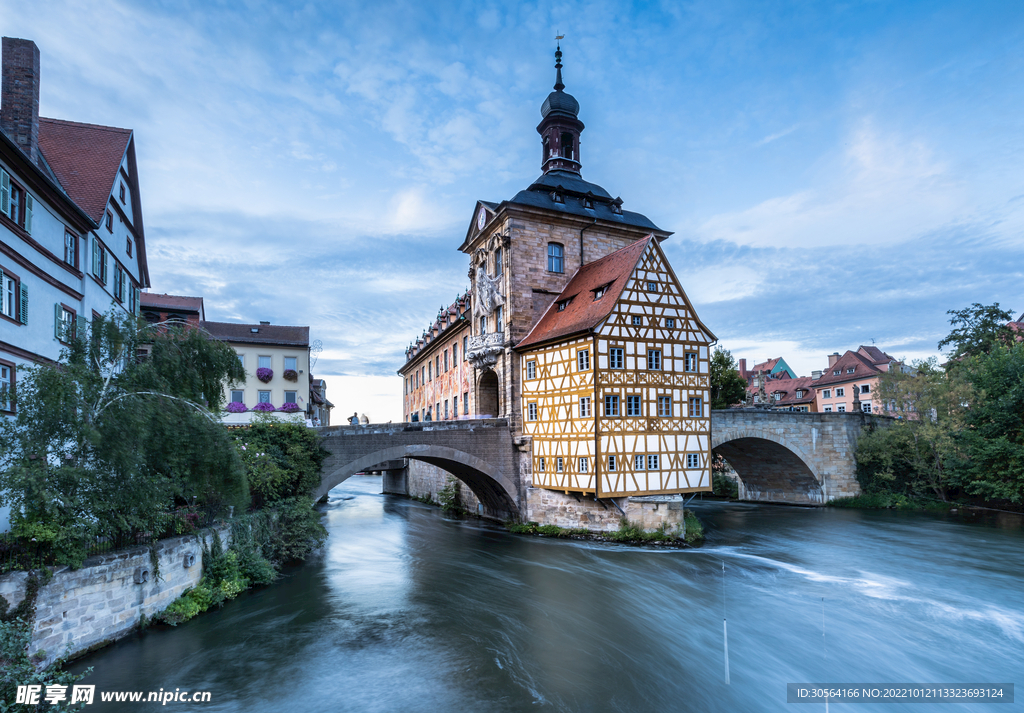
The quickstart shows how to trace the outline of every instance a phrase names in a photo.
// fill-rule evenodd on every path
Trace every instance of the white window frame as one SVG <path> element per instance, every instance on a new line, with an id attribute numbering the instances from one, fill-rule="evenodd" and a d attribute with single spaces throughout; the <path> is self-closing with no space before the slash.
<path id="1" fill-rule="evenodd" d="M 580 418 L 586 418 L 592 416 L 592 409 L 591 411 L 592 404 L 591 397 L 579 397 L 579 414 Z"/>
<path id="2" fill-rule="evenodd" d="M 617 468 L 616 459 L 616 455 L 608 455 L 608 466 L 607 468 L 609 472 L 616 472 L 616 466 Z"/>
<path id="3" fill-rule="evenodd" d="M 660 470 L 660 459 L 659 454 L 647 454 L 647 471 L 655 471 Z"/>
<path id="4" fill-rule="evenodd" d="M 585 473 L 589 472 L 589 463 L 587 458 L 583 457 L 579 457 L 578 462 L 578 473 Z"/>
<path id="5" fill-rule="evenodd" d="M 271 390 L 258 390 L 258 396 L 257 403 L 271 403 Z"/>
<path id="6" fill-rule="evenodd" d="M 837 409 L 838 412 L 845 413 L 846 411 L 846 405 L 844 404 L 838 404 Z"/>
<path id="7" fill-rule="evenodd" d="M 258 355 L 258 368 L 272 368 L 272 356 L 264 355 Z M 264 359 L 266 361 L 264 364 Z"/>
<path id="8" fill-rule="evenodd" d="M 659 349 L 648 349 L 647 358 L 647 369 L 651 371 L 662 371 L 662 351 Z"/>
<path id="9" fill-rule="evenodd" d="M 669 418 L 673 417 L 674 408 L 673 407 L 673 400 L 671 396 L 667 395 L 658 395 L 658 417 Z"/>
<path id="10" fill-rule="evenodd" d="M 564 472 L 564 462 L 563 457 L 556 457 L 556 472 Z"/>
<path id="11" fill-rule="evenodd" d="M 634 457 L 634 471 L 641 471 L 646 470 L 645 464 L 646 462 L 646 456 L 642 454 L 636 454 Z"/>
<path id="12" fill-rule="evenodd" d="M 298 357 L 292 356 L 284 356 L 284 370 L 286 371 L 290 369 L 297 372 Z M 293 362 L 291 366 L 289 366 L 289 362 Z"/>
<path id="13" fill-rule="evenodd" d="M 605 417 L 619 417 L 620 413 L 620 400 L 619 395 L 615 394 L 605 395 L 604 403 L 605 413 Z M 608 408 L 612 405 L 614 405 L 614 409 Z"/>
<path id="14" fill-rule="evenodd" d="M 244 403 L 244 390 L 240 389 L 232 389 L 231 392 L 231 403 Z"/>
<path id="15" fill-rule="evenodd" d="M 532 422 L 536 422 L 538 419 L 538 406 L 536 402 L 529 402 L 528 405 L 528 421 Z"/>
<path id="16" fill-rule="evenodd" d="M 527 379 L 536 379 L 536 360 L 532 360 L 527 362 L 526 368 L 527 374 Z"/>
<path id="17" fill-rule="evenodd" d="M 581 349 L 577 351 L 577 363 L 578 371 L 582 372 L 590 370 L 590 355 L 588 349 Z"/>
<path id="18" fill-rule="evenodd" d="M 835 394 L 837 398 L 840 397 L 844 397 L 845 395 L 845 388 L 843 387 L 837 387 L 835 390 Z"/>
<path id="19" fill-rule="evenodd" d="M 822 392 L 822 398 L 830 399 L 831 397 L 831 389 L 824 389 Z"/>
<path id="20" fill-rule="evenodd" d="M 686 352 L 684 355 L 684 371 L 692 373 L 697 372 L 698 360 L 698 354 L 694 352 Z"/>
<path id="21" fill-rule="evenodd" d="M 686 465 L 687 469 L 695 469 L 700 467 L 700 458 L 699 454 L 693 453 L 687 453 L 686 456 Z"/>
<path id="22" fill-rule="evenodd" d="M 833 410 L 833 407 L 830 405 L 828 405 L 824 407 L 824 412 L 829 412 L 830 414 Z"/>
<path id="23" fill-rule="evenodd" d="M 297 406 L 297 391 L 292 390 L 290 391 L 284 391 L 284 403 L 295 403 Z"/>

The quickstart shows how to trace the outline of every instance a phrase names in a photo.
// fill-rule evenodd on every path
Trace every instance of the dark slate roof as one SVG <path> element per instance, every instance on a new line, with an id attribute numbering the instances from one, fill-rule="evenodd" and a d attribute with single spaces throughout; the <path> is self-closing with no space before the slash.
<path id="1" fill-rule="evenodd" d="M 542 117 L 546 118 L 549 114 L 554 113 L 566 114 L 575 118 L 579 115 L 580 106 L 578 102 L 572 95 L 565 92 L 560 89 L 557 89 L 549 94 L 543 103 L 541 109 Z"/>
<path id="2" fill-rule="evenodd" d="M 654 237 L 648 236 L 580 268 L 527 336 L 519 343 L 518 348 L 527 347 L 585 331 L 596 326 L 610 314 L 643 252 Z M 601 299 L 594 300 L 594 290 L 605 285 L 608 289 Z M 572 299 L 560 312 L 557 305 L 567 299 Z"/>
<path id="3" fill-rule="evenodd" d="M 276 345 L 280 346 L 309 347 L 309 326 L 296 326 L 226 323 L 203 321 L 200 326 L 214 338 L 229 342 Z M 258 330 L 255 334 L 252 329 Z"/>
<path id="4" fill-rule="evenodd" d="M 563 171 L 551 171 L 535 180 L 528 189 L 519 192 L 508 203 L 541 208 L 578 216 L 642 228 L 653 231 L 664 232 L 643 214 L 627 211 L 617 213 L 612 210 L 612 199 L 609 193 L 599 185 L 588 182 L 575 174 Z M 551 194 L 556 191 L 563 195 L 565 201 L 561 203 L 555 201 Z M 592 197 L 593 208 L 585 208 L 584 201 L 588 196 Z"/>
<path id="5" fill-rule="evenodd" d="M 141 295 L 141 305 L 142 309 L 153 308 L 169 310 L 190 311 L 199 314 L 203 312 L 203 297 L 182 296 L 144 292 Z"/>

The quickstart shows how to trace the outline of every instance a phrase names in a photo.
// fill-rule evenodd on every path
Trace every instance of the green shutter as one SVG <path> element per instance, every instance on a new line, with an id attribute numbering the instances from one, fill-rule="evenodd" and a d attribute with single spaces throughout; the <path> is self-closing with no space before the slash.
<path id="1" fill-rule="evenodd" d="M 136 316 L 140 315 L 141 311 L 141 288 L 135 286 L 134 291 L 134 312 Z"/>
<path id="2" fill-rule="evenodd" d="M 63 308 L 59 303 L 55 303 L 55 317 L 54 330 L 55 338 L 62 341 L 62 318 Z"/>
<path id="3" fill-rule="evenodd" d="M 105 286 L 108 281 L 108 251 L 101 248 L 101 281 Z"/>
<path id="4" fill-rule="evenodd" d="M 8 173 L 2 169 L 0 169 L 0 212 L 8 216 L 10 212 L 10 178 Z"/>
<path id="5" fill-rule="evenodd" d="M 33 216 L 34 200 L 32 196 L 26 192 L 25 213 L 24 228 L 27 233 L 32 234 L 32 222 Z"/>
<path id="6" fill-rule="evenodd" d="M 20 284 L 20 323 L 27 325 L 28 313 L 28 305 L 27 286 L 23 283 Z"/>
<path id="7" fill-rule="evenodd" d="M 92 258 L 92 272 L 94 276 L 98 278 L 100 276 L 99 261 L 99 246 L 97 237 L 92 237 L 92 244 L 91 254 Z"/>

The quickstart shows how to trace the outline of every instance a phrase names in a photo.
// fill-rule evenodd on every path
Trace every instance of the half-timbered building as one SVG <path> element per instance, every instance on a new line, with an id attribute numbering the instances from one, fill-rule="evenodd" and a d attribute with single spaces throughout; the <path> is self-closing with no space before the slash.
<path id="1" fill-rule="evenodd" d="M 538 130 L 542 150 L 541 175 L 507 201 L 478 201 L 459 249 L 469 257 L 470 292 L 459 308 L 442 311 L 434 325 L 406 352 L 406 363 L 398 372 L 405 378 L 404 411 L 407 420 L 443 417 L 443 399 L 462 389 L 460 404 L 471 415 L 507 418 L 523 457 L 520 473 L 530 519 L 610 526 L 609 506 L 600 498 L 709 490 L 708 350 L 715 338 L 701 323 L 659 244 L 672 235 L 642 214 L 623 209 L 624 200 L 582 176 L 580 103 L 563 89 L 561 51 L 557 50 L 555 88 L 543 102 Z M 431 466 L 409 462 L 409 494 L 427 494 L 442 481 Z M 462 354 L 458 388 L 433 382 L 444 356 L 457 343 Z M 473 495 L 463 490 L 464 503 L 473 508 Z M 575 515 L 546 517 L 553 511 Z"/>
<path id="2" fill-rule="evenodd" d="M 653 235 L 580 268 L 527 337 L 516 347 L 521 356 L 524 432 L 533 440 L 533 486 L 605 497 L 692 492 L 710 487 L 709 450 L 709 347 L 716 337 L 702 324 Z"/>

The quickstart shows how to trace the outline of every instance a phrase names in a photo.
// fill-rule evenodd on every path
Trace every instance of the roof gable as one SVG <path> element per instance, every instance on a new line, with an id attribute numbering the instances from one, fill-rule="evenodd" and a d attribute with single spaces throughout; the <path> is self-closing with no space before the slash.
<path id="1" fill-rule="evenodd" d="M 120 167 L 125 157 L 132 134 L 131 130 L 45 118 L 40 118 L 39 145 L 47 163 L 71 199 L 97 224 L 101 222 Z"/>
<path id="2" fill-rule="evenodd" d="M 566 286 L 526 337 L 520 342 L 519 347 L 525 347 L 549 341 L 595 328 L 610 314 L 645 249 L 653 241 L 653 236 L 648 236 L 578 269 Z M 600 299 L 595 299 L 595 291 L 602 287 L 606 291 Z"/>
<path id="3" fill-rule="evenodd" d="M 204 321 L 200 325 L 208 334 L 217 339 L 227 342 L 261 344 L 297 347 L 309 347 L 309 326 L 288 326 L 284 325 L 224 323 Z"/>
<path id="4" fill-rule="evenodd" d="M 822 377 L 815 382 L 817 387 L 874 377 L 884 372 L 867 357 L 859 352 L 848 351 L 823 373 Z M 853 368 L 852 374 L 848 371 Z"/>

